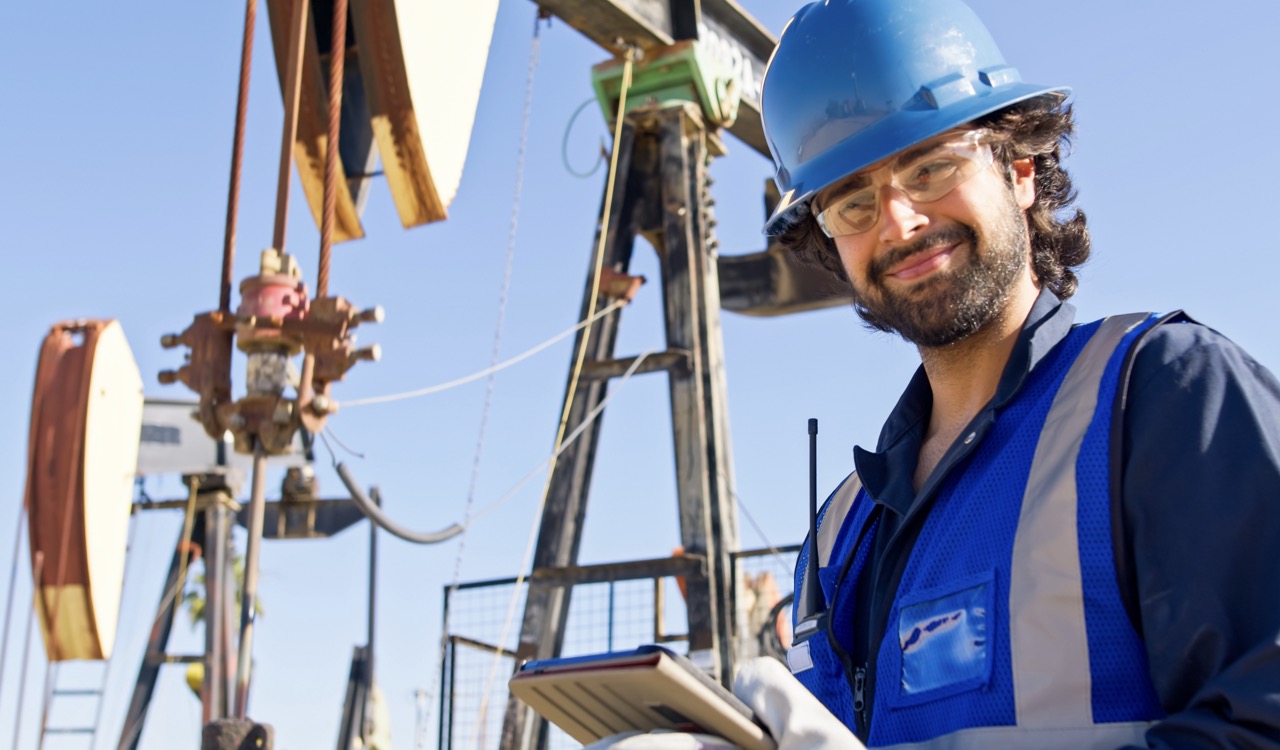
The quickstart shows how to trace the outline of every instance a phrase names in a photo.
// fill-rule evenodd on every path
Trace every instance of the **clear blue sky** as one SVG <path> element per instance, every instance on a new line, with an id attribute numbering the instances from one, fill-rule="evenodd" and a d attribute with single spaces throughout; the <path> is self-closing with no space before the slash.
<path id="1" fill-rule="evenodd" d="M 4 179 L 0 186 L 10 365 L 1 371 L 0 557 L 7 566 L 24 478 L 29 398 L 38 344 L 51 323 L 74 317 L 119 317 L 141 368 L 149 397 L 186 398 L 182 386 L 160 387 L 154 373 L 178 365 L 180 354 L 159 349 L 160 334 L 183 329 L 194 314 L 216 306 L 243 3 L 10 3 L 0 91 Z M 1280 167 L 1272 51 L 1280 12 L 1269 0 L 1172 5 L 1162 0 L 1047 2 L 971 0 L 1024 80 L 1074 86 L 1080 133 L 1071 162 L 1096 247 L 1075 300 L 1083 320 L 1114 312 L 1182 308 L 1245 346 L 1266 367 L 1280 370 L 1280 343 L 1272 325 L 1280 251 L 1273 225 Z M 334 393 L 339 400 L 386 394 L 450 380 L 488 365 L 512 204 L 517 147 L 534 7 L 528 0 L 502 0 L 465 177 L 447 222 L 403 232 L 383 184 L 375 184 L 364 221 L 368 238 L 336 248 L 331 289 L 362 305 L 383 304 L 387 323 L 361 329 L 361 341 L 382 344 L 383 362 L 358 366 Z M 850 446 L 870 443 L 916 362 L 914 350 L 889 337 L 866 333 L 846 308 L 773 319 L 724 316 L 737 490 L 774 544 L 798 542 L 806 526 L 806 417 L 821 419 L 819 481 L 829 488 L 851 468 Z M 278 749 L 333 746 L 352 645 L 364 643 L 366 533 L 363 525 L 332 540 L 265 544 L 252 716 L 276 726 Z M 607 55 L 558 20 L 544 32 L 503 352 L 514 355 L 575 323 L 605 171 L 577 180 L 561 165 L 560 144 L 570 113 L 591 95 L 588 69 Z M 342 440 L 367 457 L 349 462 L 363 482 L 381 485 L 388 513 L 407 526 L 431 530 L 462 519 L 485 387 L 477 383 L 443 395 L 342 412 L 329 423 Z M 628 382 L 607 411 L 582 551 L 584 563 L 665 555 L 678 543 L 665 378 L 652 375 Z M 414 689 L 436 690 L 441 591 L 453 578 L 459 542 L 424 549 L 383 537 L 378 679 L 389 698 L 397 747 L 413 747 Z M 550 451 L 570 356 L 568 341 L 498 377 L 477 495 L 479 507 L 496 500 Z M 255 273 L 257 251 L 270 243 L 281 112 L 264 13 L 260 10 L 235 278 Z M 124 595 L 123 628 L 98 747 L 113 747 L 180 518 L 155 511 L 139 518 Z M 713 167 L 723 254 L 761 250 L 762 186 L 770 167 L 745 146 L 731 141 L 732 153 Z M 514 575 L 534 517 L 541 477 L 466 536 L 462 580 Z M 200 708 L 173 667 L 163 670 L 142 748 L 197 747 Z M 662 347 L 659 291 L 652 283 L 623 317 L 619 354 Z M 318 235 L 295 187 L 288 240 L 314 288 Z M 576 167 L 590 163 L 605 132 L 598 112 L 587 110 L 569 140 Z M 0 743 L 12 736 L 18 660 L 14 641 L 0 699 Z M 775 34 L 796 6 L 787 1 L 741 0 Z M 32 669 L 22 747 L 32 747 L 42 663 Z M 155 498 L 181 495 L 176 476 L 148 482 Z M 657 278 L 655 255 L 643 244 L 636 253 L 637 272 Z M 202 640 L 183 623 L 172 650 L 194 652 Z M 325 467 L 319 475 L 326 494 L 341 494 L 337 477 Z M 30 579 L 23 560 L 17 601 L 29 601 Z M 742 546 L 757 548 L 763 541 L 743 522 Z"/>

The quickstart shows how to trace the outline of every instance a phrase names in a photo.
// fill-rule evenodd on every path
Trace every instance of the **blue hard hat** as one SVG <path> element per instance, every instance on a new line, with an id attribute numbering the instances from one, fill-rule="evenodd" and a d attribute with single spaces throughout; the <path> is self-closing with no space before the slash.
<path id="1" fill-rule="evenodd" d="M 765 234 L 777 234 L 805 214 L 810 197 L 849 175 L 928 138 L 1025 99 L 1049 93 L 1067 94 L 1069 88 L 1022 83 L 1017 70 L 1008 66 L 987 29 L 970 8 L 959 0 L 827 0 L 806 5 L 789 21 L 767 66 L 761 96 L 764 131 L 777 169 L 775 180 L 782 198 L 764 227 Z"/>

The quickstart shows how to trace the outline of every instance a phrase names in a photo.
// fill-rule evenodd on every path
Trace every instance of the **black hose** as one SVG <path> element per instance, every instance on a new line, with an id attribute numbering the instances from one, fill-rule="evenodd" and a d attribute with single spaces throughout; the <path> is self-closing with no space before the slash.
<path id="1" fill-rule="evenodd" d="M 795 597 L 794 592 L 784 597 L 772 607 L 766 620 L 761 626 L 757 636 L 761 654 L 774 657 L 785 663 L 787 654 L 790 644 L 783 642 L 777 626 L 779 619 L 788 607 L 792 607 Z"/>
<path id="2" fill-rule="evenodd" d="M 335 467 L 342 481 L 350 493 L 357 506 L 370 521 L 397 537 L 416 544 L 434 544 L 443 542 L 463 532 L 463 527 L 456 523 L 438 532 L 427 533 L 411 531 L 400 526 L 386 516 L 378 506 L 364 492 L 343 463 L 336 463 Z"/>

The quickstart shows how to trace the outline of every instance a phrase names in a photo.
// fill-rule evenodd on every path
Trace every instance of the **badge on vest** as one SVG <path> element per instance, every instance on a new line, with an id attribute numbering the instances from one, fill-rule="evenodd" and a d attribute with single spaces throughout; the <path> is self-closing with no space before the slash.
<path id="1" fill-rule="evenodd" d="M 987 683 L 991 673 L 993 652 L 990 613 L 994 612 L 994 574 L 989 572 L 979 577 L 954 583 L 947 587 L 952 592 L 939 595 L 938 589 L 919 593 L 909 601 L 904 601 L 898 613 L 897 632 L 901 659 L 900 680 L 897 704 L 902 705 L 919 703 L 962 692 Z"/>

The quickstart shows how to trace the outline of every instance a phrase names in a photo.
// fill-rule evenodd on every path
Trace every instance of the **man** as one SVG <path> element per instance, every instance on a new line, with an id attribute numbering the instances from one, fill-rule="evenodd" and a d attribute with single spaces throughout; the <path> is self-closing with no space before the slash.
<path id="1" fill-rule="evenodd" d="M 1280 748 L 1280 383 L 1231 342 L 1184 315 L 1126 315 L 1079 325 L 1068 303 L 1091 245 L 1060 157 L 1074 127 L 1064 88 L 1028 85 L 1006 64 L 984 26 L 960 0 L 831 0 L 804 7 L 784 29 L 763 83 L 762 110 L 782 198 L 765 229 L 793 251 L 820 263 L 852 288 L 855 310 L 872 328 L 895 332 L 918 347 L 923 364 L 888 418 L 875 451 L 854 448 L 855 471 L 828 500 L 797 566 L 796 639 L 788 658 L 792 673 L 869 747 L 1025 748 Z M 759 679 L 739 692 L 759 709 L 764 707 Z M 772 727 L 786 746 L 786 719 Z"/>

